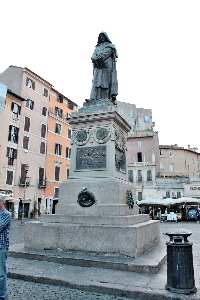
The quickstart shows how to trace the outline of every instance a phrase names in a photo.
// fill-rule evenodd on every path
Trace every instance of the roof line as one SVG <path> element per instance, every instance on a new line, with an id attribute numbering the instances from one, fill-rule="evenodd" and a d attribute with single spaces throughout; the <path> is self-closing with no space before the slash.
<path id="1" fill-rule="evenodd" d="M 26 101 L 26 99 L 25 99 L 11 91 L 11 90 L 8 89 L 7 92 L 13 96 L 15 96 L 17 98 L 22 101 Z"/>

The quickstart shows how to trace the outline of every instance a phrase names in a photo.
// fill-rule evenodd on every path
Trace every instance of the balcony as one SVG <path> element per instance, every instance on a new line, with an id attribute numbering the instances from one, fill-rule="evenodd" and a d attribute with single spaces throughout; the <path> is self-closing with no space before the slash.
<path id="1" fill-rule="evenodd" d="M 30 181 L 31 177 L 20 177 L 19 180 L 19 186 L 23 187 L 27 186 L 26 187 L 30 186 Z"/>
<path id="2" fill-rule="evenodd" d="M 153 130 L 143 130 L 141 131 L 137 130 L 135 131 L 130 131 L 128 134 L 128 138 L 135 137 L 133 138 L 140 137 L 144 137 L 155 136 L 159 135 L 157 134 L 159 133 Z"/>
<path id="3" fill-rule="evenodd" d="M 71 116 L 70 115 L 69 113 L 65 114 L 62 113 L 62 112 L 52 108 L 49 108 L 49 116 L 50 116 L 58 120 L 67 124 L 68 124 L 67 118 Z"/>
<path id="4" fill-rule="evenodd" d="M 40 179 L 39 178 L 38 184 L 38 188 L 46 188 L 46 180 Z"/>
<path id="5" fill-rule="evenodd" d="M 131 162 L 133 163 L 129 163 L 128 166 L 131 167 L 148 167 L 153 166 L 151 167 L 156 166 L 156 162 Z"/>

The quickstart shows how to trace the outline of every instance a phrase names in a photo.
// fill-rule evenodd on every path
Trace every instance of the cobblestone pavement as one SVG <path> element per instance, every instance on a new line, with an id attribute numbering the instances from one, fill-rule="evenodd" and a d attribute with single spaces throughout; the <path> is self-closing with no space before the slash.
<path id="1" fill-rule="evenodd" d="M 7 287 L 8 300 L 33 300 L 31 299 L 39 300 L 66 300 L 70 299 L 74 300 L 78 299 L 97 300 L 132 300 L 129 298 L 116 296 L 96 293 L 89 292 L 85 292 L 80 290 L 71 289 L 64 287 L 60 286 L 56 286 L 44 284 L 40 284 L 31 282 L 8 278 Z M 164 243 L 169 240 L 169 237 L 162 234 L 172 230 L 178 230 L 178 228 L 192 231 L 194 233 L 189 237 L 189 241 L 194 243 L 193 250 L 193 255 L 199 258 L 200 254 L 199 252 L 200 236 L 200 223 L 194 222 L 182 222 L 178 223 L 174 222 L 165 222 L 161 224 L 161 237 Z M 13 220 L 12 222 L 10 236 L 10 244 L 22 243 L 24 240 L 24 227 L 21 223 L 21 221 Z"/>
<path id="2" fill-rule="evenodd" d="M 130 298 L 122 297 L 117 297 L 110 295 L 95 293 L 82 291 L 59 286 L 53 286 L 51 285 L 34 283 L 20 280 L 8 278 L 7 289 L 7 300 L 70 300 L 68 299 L 75 300 L 130 300 Z"/>

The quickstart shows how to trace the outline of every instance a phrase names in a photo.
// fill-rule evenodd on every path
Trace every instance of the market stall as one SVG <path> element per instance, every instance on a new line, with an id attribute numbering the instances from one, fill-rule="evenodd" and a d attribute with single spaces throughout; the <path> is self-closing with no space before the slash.
<path id="1" fill-rule="evenodd" d="M 200 203 L 200 199 L 189 197 L 181 197 L 183 198 L 173 199 L 174 198 L 158 199 L 154 198 L 150 199 L 146 199 L 138 201 L 137 202 L 140 208 L 140 212 L 143 213 L 149 213 L 150 217 L 150 218 L 160 220 L 174 221 L 181 220 L 187 220 L 188 211 L 192 208 L 198 210 L 199 208 Z"/>

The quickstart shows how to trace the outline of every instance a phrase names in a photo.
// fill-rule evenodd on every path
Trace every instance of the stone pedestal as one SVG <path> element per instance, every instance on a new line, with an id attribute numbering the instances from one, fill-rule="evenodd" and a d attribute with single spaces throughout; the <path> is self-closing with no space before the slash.
<path id="1" fill-rule="evenodd" d="M 55 210 L 56 215 L 41 215 L 41 223 L 29 224 L 26 225 L 25 236 L 25 247 L 31 248 L 48 249 L 57 249 L 103 253 L 114 253 L 137 257 L 145 252 L 158 241 L 160 236 L 159 227 L 159 222 L 155 221 L 149 221 L 149 215 L 140 215 L 135 199 L 135 190 L 133 185 L 127 180 L 126 147 L 127 134 L 131 128 L 127 122 L 117 113 L 114 105 L 108 100 L 86 101 L 81 109 L 77 112 L 73 114 L 69 121 L 72 126 L 72 151 L 70 163 L 70 172 L 69 177 L 60 187 L 59 200 Z"/>

